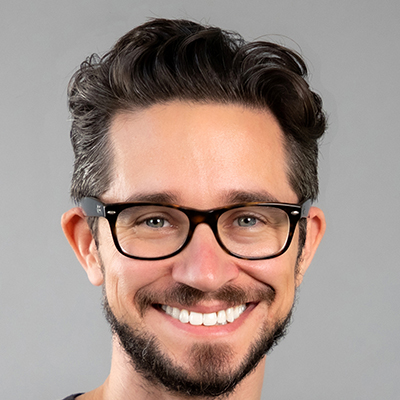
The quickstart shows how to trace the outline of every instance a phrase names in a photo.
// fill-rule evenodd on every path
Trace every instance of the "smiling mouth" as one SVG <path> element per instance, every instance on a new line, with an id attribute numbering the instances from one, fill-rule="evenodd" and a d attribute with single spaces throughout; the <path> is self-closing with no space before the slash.
<path id="1" fill-rule="evenodd" d="M 192 325 L 198 326 L 202 325 L 207 326 L 226 325 L 225 324 L 234 322 L 246 309 L 248 305 L 242 304 L 241 305 L 229 308 L 225 310 L 221 310 L 217 312 L 209 313 L 200 313 L 183 309 L 181 310 L 175 307 L 168 306 L 166 305 L 162 305 L 161 308 L 166 314 L 176 319 L 185 324 L 188 323 Z"/>

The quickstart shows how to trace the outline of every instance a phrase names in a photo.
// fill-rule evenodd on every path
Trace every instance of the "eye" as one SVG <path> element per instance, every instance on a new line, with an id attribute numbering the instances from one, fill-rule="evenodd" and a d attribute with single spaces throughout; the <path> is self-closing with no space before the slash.
<path id="1" fill-rule="evenodd" d="M 244 229 L 259 229 L 264 228 L 267 223 L 265 216 L 258 212 L 257 213 L 250 210 L 241 210 L 231 216 L 231 226 Z"/>
<path id="2" fill-rule="evenodd" d="M 147 218 L 144 222 L 148 227 L 153 228 L 161 228 L 171 226 L 167 220 L 163 218 L 159 217 L 154 217 L 150 218 Z"/>
<path id="3" fill-rule="evenodd" d="M 257 219 L 257 218 L 249 216 L 245 216 L 237 219 L 237 222 L 238 226 L 243 227 L 251 227 L 256 225 L 258 220 Z"/>

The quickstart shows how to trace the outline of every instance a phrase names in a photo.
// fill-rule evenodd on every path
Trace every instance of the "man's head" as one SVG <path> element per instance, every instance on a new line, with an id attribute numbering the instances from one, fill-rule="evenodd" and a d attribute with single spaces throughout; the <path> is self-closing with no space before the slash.
<path id="1" fill-rule="evenodd" d="M 280 46 L 265 42 L 245 43 L 238 35 L 184 21 L 155 20 L 135 29 L 120 39 L 113 49 L 101 59 L 93 57 L 82 65 L 71 82 L 69 93 L 73 121 L 71 135 L 76 157 L 71 196 L 77 201 L 87 197 L 97 197 L 95 211 L 76 208 L 65 214 L 62 225 L 92 284 L 104 286 L 105 312 L 118 339 L 114 347 L 115 357 L 121 360 L 128 354 L 136 372 L 149 382 L 175 392 L 212 396 L 231 391 L 260 361 L 265 353 L 283 333 L 290 316 L 296 291 L 324 232 L 323 212 L 313 207 L 299 229 L 292 218 L 307 216 L 309 207 L 295 208 L 306 200 L 316 198 L 318 191 L 317 168 L 317 141 L 326 127 L 319 97 L 311 91 L 305 81 L 306 67 L 298 55 Z M 105 218 L 94 218 L 99 223 L 88 228 L 86 217 L 107 210 L 103 204 L 134 202 L 131 213 L 120 212 L 124 205 L 103 215 L 110 219 L 119 214 L 109 227 Z M 183 210 L 197 215 L 192 218 L 197 224 L 186 247 L 179 248 L 179 238 L 189 235 Z M 223 209 L 213 232 L 211 223 L 199 223 L 198 216 L 211 209 Z M 283 251 L 284 242 L 292 238 L 292 243 Z M 269 206 L 268 202 L 292 204 Z"/>

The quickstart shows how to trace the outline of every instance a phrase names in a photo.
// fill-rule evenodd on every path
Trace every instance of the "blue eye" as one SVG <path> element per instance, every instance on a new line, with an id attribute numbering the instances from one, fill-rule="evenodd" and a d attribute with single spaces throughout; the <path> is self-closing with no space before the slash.
<path id="1" fill-rule="evenodd" d="M 240 217 L 237 222 L 239 226 L 244 227 L 251 227 L 257 224 L 257 219 L 253 217 Z"/>

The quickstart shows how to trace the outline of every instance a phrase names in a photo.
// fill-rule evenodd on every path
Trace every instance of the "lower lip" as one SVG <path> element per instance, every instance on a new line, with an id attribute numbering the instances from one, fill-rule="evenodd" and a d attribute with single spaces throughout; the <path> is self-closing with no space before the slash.
<path id="1" fill-rule="evenodd" d="M 231 333 L 240 327 L 245 321 L 249 316 L 252 311 L 256 308 L 258 303 L 248 303 L 246 309 L 234 322 L 230 323 L 229 322 L 223 325 L 206 326 L 202 325 L 192 325 L 189 323 L 183 323 L 169 315 L 159 308 L 153 308 L 156 310 L 164 317 L 167 322 L 173 326 L 178 329 L 183 330 L 189 334 L 196 335 L 204 336 L 208 335 L 225 335 Z"/>

